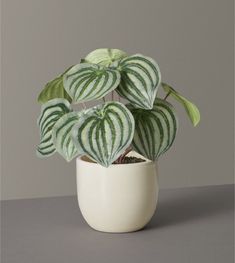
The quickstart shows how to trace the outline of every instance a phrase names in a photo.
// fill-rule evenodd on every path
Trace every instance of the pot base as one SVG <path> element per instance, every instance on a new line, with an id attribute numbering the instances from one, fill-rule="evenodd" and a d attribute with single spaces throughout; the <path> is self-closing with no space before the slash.
<path id="1" fill-rule="evenodd" d="M 98 232 L 104 233 L 115 234 L 121 234 L 130 233 L 137 232 L 143 230 L 146 226 L 146 225 L 141 228 L 133 229 L 135 230 L 123 231 L 110 231 L 99 229 L 97 229 L 93 227 L 87 223 L 89 227 L 93 230 L 97 231 Z"/>

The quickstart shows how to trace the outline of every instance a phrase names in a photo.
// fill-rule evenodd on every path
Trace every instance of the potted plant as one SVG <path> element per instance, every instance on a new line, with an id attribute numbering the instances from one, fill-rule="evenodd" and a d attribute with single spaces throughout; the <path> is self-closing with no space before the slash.
<path id="1" fill-rule="evenodd" d="M 158 186 L 156 164 L 157 159 L 170 148 L 174 141 L 177 132 L 178 122 L 174 107 L 166 100 L 170 95 L 183 105 L 194 126 L 198 124 L 201 117 L 196 106 L 162 81 L 158 64 L 151 58 L 140 54 L 128 55 L 119 49 L 97 49 L 89 54 L 76 65 L 72 66 L 63 73 L 47 84 L 38 97 L 38 101 L 42 104 L 38 124 L 40 131 L 40 142 L 37 148 L 37 154 L 41 157 L 48 157 L 58 151 L 68 162 L 76 157 L 77 171 L 77 192 L 80 209 L 87 223 L 96 230 L 108 232 L 131 232 L 142 228 L 149 222 L 155 211 L 158 194 Z M 89 108 L 85 103 L 92 100 L 102 100 L 99 105 Z M 157 92 L 160 87 L 166 92 L 165 98 L 159 98 Z M 72 109 L 71 103 L 82 105 L 83 109 L 78 111 Z M 107 93 L 111 93 L 111 99 L 107 100 Z"/>

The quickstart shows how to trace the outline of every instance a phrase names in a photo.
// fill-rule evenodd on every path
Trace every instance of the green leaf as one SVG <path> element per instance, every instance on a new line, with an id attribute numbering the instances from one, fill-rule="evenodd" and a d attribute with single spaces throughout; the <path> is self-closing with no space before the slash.
<path id="1" fill-rule="evenodd" d="M 118 94 L 123 97 L 136 107 L 146 109 L 152 109 L 153 105 L 155 99 L 159 84 L 161 83 L 161 74 L 158 66 L 156 62 L 151 58 L 138 54 L 122 59 L 120 62 L 117 62 L 112 65 L 121 71 L 121 80 L 120 84 L 117 89 Z"/>
<path id="2" fill-rule="evenodd" d="M 118 49 L 114 49 L 102 48 L 101 49 L 97 49 L 89 53 L 82 61 L 83 62 L 95 64 L 98 64 L 102 66 L 109 66 L 114 62 L 123 58 L 127 56 L 127 54 L 123 51 Z"/>
<path id="3" fill-rule="evenodd" d="M 113 69 L 93 64 L 82 63 L 72 67 L 64 76 L 63 79 L 64 86 L 69 95 L 73 98 L 74 102 L 79 103 L 102 98 L 111 91 L 117 87 L 120 82 L 120 74 L 118 70 Z"/>
<path id="4" fill-rule="evenodd" d="M 63 156 L 67 161 L 70 161 L 75 157 L 81 154 L 76 147 L 73 141 L 71 136 L 72 132 L 71 132 L 73 127 L 78 121 L 82 114 L 84 114 L 85 110 L 84 111 L 76 112 L 70 112 L 62 116 L 55 124 L 52 129 L 52 138 L 57 152 Z"/>
<path id="5" fill-rule="evenodd" d="M 64 88 L 63 83 L 63 75 L 68 71 L 66 70 L 63 74 L 59 76 L 47 83 L 43 90 L 41 92 L 38 97 L 38 102 L 43 104 L 44 103 L 52 99 L 57 98 L 63 98 L 67 100 L 71 103 L 72 99 L 71 98 L 68 94 Z"/>
<path id="6" fill-rule="evenodd" d="M 154 161 L 158 159 L 158 157 L 164 153 L 170 148 L 174 141 L 178 127 L 178 123 L 175 111 L 172 105 L 165 101 L 160 99 L 156 99 L 154 103 L 153 108 L 149 110 L 142 109 L 138 109 L 129 104 L 127 106 L 130 110 L 134 117 L 135 121 L 135 131 L 133 140 L 132 145 L 135 151 L 139 153 L 149 159 Z"/>
<path id="7" fill-rule="evenodd" d="M 134 120 L 132 115 L 128 109 L 122 104 L 118 102 L 107 102 L 107 103 L 94 107 L 87 112 L 83 115 L 81 117 L 78 122 L 74 127 L 72 131 L 72 136 L 77 147 L 79 152 L 82 152 L 92 159 L 96 161 L 103 166 L 107 167 L 113 163 L 129 146 L 133 138 L 134 132 Z"/>
<path id="8" fill-rule="evenodd" d="M 47 157 L 51 155 L 56 151 L 52 138 L 52 129 L 56 122 L 65 114 L 71 111 L 71 107 L 69 102 L 67 100 L 58 98 L 60 99 L 54 99 L 49 101 L 42 105 L 41 109 L 41 113 L 37 121 L 40 131 L 40 143 L 37 148 L 37 155 L 40 157 Z"/>
<path id="9" fill-rule="evenodd" d="M 168 84 L 162 83 L 162 86 L 165 92 L 169 94 L 170 96 L 174 97 L 177 101 L 181 103 L 185 109 L 194 127 L 200 122 L 200 114 L 199 110 L 196 105 L 191 102 L 187 99 L 181 95 L 174 89 L 170 86 Z"/>

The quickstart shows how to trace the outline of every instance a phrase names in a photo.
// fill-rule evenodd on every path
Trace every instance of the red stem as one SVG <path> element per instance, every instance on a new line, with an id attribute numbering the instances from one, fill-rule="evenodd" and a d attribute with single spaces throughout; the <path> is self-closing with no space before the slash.
<path id="1" fill-rule="evenodd" d="M 118 164 L 122 164 L 127 154 L 131 151 L 132 151 L 132 148 L 130 147 L 128 147 L 123 154 L 119 156 L 117 160 L 113 163 Z"/>
<path id="2" fill-rule="evenodd" d="M 171 93 L 171 91 L 169 91 L 166 95 L 163 100 L 166 100 L 167 98 Z"/>

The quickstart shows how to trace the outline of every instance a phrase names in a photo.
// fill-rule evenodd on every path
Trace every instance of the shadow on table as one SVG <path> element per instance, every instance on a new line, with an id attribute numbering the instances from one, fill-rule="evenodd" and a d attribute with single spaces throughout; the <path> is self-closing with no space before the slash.
<path id="1" fill-rule="evenodd" d="M 206 187 L 194 188 L 171 190 L 160 191 L 159 196 L 159 201 L 156 212 L 151 221 L 145 229 L 161 228 L 167 226 L 185 223 L 187 222 L 199 220 L 213 216 L 218 215 L 232 211 L 234 207 L 234 188 L 231 184 L 230 186 Z"/>

